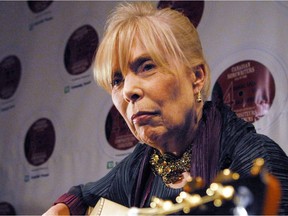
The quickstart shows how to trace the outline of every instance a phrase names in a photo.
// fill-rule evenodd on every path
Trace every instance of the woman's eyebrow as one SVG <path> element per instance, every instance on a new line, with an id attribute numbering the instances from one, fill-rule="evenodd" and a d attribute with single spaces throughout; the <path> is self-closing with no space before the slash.
<path id="1" fill-rule="evenodd" d="M 122 74 L 120 70 L 116 70 L 113 74 L 115 76 L 121 75 Z"/>
<path id="2" fill-rule="evenodd" d="M 137 71 L 137 68 L 142 65 L 145 61 L 147 61 L 151 60 L 151 57 L 145 56 L 141 56 L 137 58 L 130 63 L 129 64 L 129 68 L 133 71 Z"/>
<path id="3" fill-rule="evenodd" d="M 111 75 L 112 81 L 113 79 L 114 78 L 122 75 L 122 73 L 120 69 L 116 69 L 118 70 L 113 71 Z"/>

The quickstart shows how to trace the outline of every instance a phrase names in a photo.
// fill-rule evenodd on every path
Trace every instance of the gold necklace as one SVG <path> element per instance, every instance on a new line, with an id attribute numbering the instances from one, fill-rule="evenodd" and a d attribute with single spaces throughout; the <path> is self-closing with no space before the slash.
<path id="1" fill-rule="evenodd" d="M 149 161 L 152 166 L 153 173 L 158 175 L 162 177 L 163 181 L 166 185 L 173 183 L 175 183 L 178 181 L 183 179 L 183 172 L 190 172 L 190 165 L 192 149 L 192 144 L 184 153 L 181 158 L 176 158 L 174 155 L 170 154 L 162 154 L 164 155 L 159 154 L 155 149 L 154 152 L 151 156 L 150 161 Z"/>

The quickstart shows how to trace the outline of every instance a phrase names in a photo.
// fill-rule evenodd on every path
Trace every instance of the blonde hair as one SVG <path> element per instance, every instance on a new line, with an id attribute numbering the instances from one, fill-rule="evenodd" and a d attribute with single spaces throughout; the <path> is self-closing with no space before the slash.
<path id="1" fill-rule="evenodd" d="M 112 70 L 119 69 L 123 74 L 127 69 L 135 38 L 137 38 L 147 50 L 150 56 L 157 65 L 171 72 L 176 69 L 183 68 L 192 68 L 202 64 L 206 72 L 206 76 L 204 86 L 201 91 L 203 100 L 207 100 L 210 88 L 210 71 L 203 54 L 201 43 L 197 32 L 195 28 L 188 18 L 181 13 L 169 8 L 157 9 L 149 2 L 136 3 L 130 3 L 120 4 L 111 15 L 107 22 L 104 36 L 100 45 L 97 51 L 96 58 L 94 64 L 94 76 L 99 85 L 111 93 L 112 85 L 111 87 L 112 78 L 115 72 Z M 173 59 L 174 68 L 171 68 L 171 59 Z"/>

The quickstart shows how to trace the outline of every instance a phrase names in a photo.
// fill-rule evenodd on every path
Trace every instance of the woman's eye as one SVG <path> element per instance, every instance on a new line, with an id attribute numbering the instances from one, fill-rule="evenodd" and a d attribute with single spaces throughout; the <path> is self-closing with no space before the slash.
<path id="1" fill-rule="evenodd" d="M 155 68 L 157 66 L 151 61 L 146 61 L 148 62 L 144 62 L 138 69 L 138 72 L 142 72 L 149 71 Z"/>
<path id="2" fill-rule="evenodd" d="M 144 68 L 143 70 L 147 71 L 152 69 L 156 67 L 155 66 L 154 64 L 146 64 L 145 63 Z"/>
<path id="3" fill-rule="evenodd" d="M 120 84 L 122 80 L 120 79 L 113 79 L 112 84 L 113 88 L 115 86 L 121 85 Z"/>
<path id="4" fill-rule="evenodd" d="M 115 74 L 112 80 L 112 84 L 111 82 L 112 87 L 117 86 L 119 86 L 124 80 L 124 79 L 122 75 L 123 74 Z"/>

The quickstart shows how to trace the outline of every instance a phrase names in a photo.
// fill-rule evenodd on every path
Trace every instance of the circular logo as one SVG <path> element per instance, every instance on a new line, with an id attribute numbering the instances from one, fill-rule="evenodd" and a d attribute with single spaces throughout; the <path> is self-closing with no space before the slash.
<path id="1" fill-rule="evenodd" d="M 16 56 L 12 55 L 5 58 L 1 61 L 0 66 L 0 98 L 3 99 L 7 99 L 11 98 L 14 94 L 15 93 L 20 81 L 21 73 L 21 65 L 20 61 Z"/>
<path id="2" fill-rule="evenodd" d="M 53 1 L 52 0 L 50 1 L 33 1 L 29 0 L 27 1 L 29 9 L 34 13 L 39 13 L 43 11 L 50 6 Z"/>
<path id="3" fill-rule="evenodd" d="M 246 60 L 235 64 L 226 69 L 220 76 L 217 80 L 213 88 L 212 95 L 212 100 L 218 102 L 216 103 L 223 102 L 229 105 L 233 111 L 237 114 L 237 116 L 249 122 L 254 122 L 258 120 L 266 114 L 267 114 L 273 102 L 275 95 L 275 82 L 273 77 L 269 69 L 262 64 L 256 61 L 250 60 Z"/>
<path id="4" fill-rule="evenodd" d="M 92 63 L 95 51 L 98 45 L 98 37 L 97 33 L 94 29 L 94 28 L 89 25 L 84 25 L 76 30 L 70 37 L 66 46 L 64 56 L 64 61 L 65 67 L 67 71 L 70 75 L 78 75 L 83 73 L 88 70 Z"/>
<path id="5" fill-rule="evenodd" d="M 118 111 L 115 106 L 112 106 L 112 107 L 109 112 L 107 117 L 105 126 L 106 138 L 110 145 L 116 149 L 121 150 L 125 150 L 134 147 L 138 142 L 138 141 L 131 132 L 122 116 L 121 115 Z"/>
<path id="6" fill-rule="evenodd" d="M 204 8 L 204 2 L 203 0 L 201 1 L 168 1 L 163 0 L 159 1 L 157 8 L 158 7 L 159 9 L 168 7 L 172 9 L 176 10 L 183 13 L 185 15 L 186 15 L 196 28 L 199 24 L 201 20 L 203 14 Z"/>
<path id="7" fill-rule="evenodd" d="M 41 118 L 34 122 L 29 129 L 26 135 L 24 147 L 25 147 L 25 154 L 26 158 L 31 165 L 37 166 L 41 165 L 47 161 L 50 157 L 51 156 L 54 149 L 56 138 L 54 127 L 52 123 L 49 119 L 45 118 Z"/>
<path id="8" fill-rule="evenodd" d="M 14 208 L 10 203 L 6 202 L 0 202 L 0 215 L 16 215 L 15 209 Z"/>

